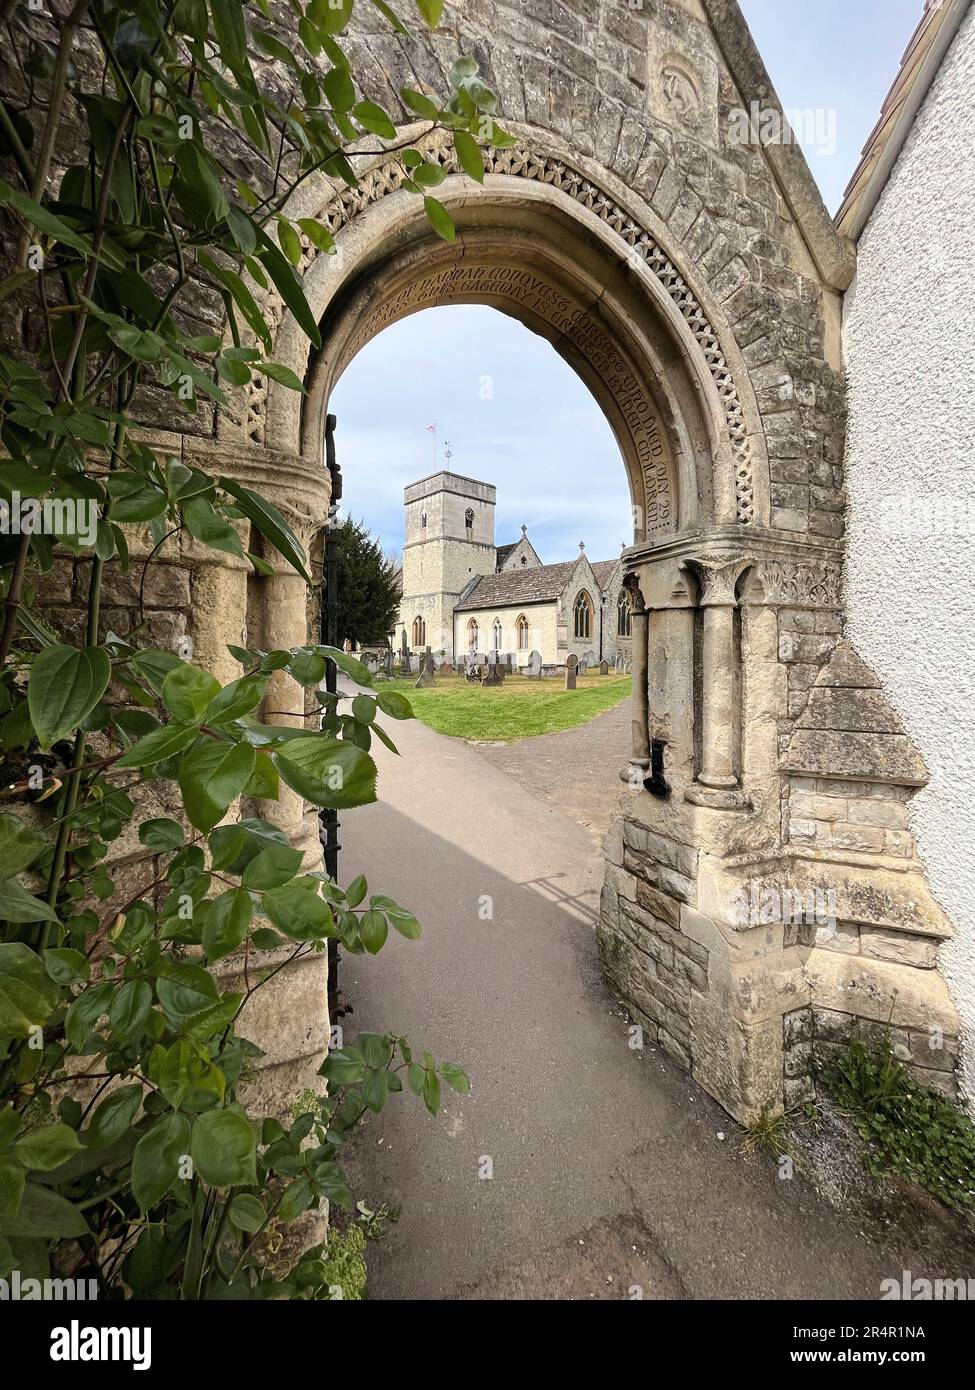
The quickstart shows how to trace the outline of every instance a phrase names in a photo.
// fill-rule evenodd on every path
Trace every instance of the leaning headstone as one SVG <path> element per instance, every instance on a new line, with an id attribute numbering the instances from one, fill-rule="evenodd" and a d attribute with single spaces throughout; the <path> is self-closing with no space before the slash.
<path id="1" fill-rule="evenodd" d="M 624 657 L 622 652 L 618 652 L 615 658 L 614 667 L 616 673 L 621 673 L 624 668 Z"/>
<path id="2" fill-rule="evenodd" d="M 609 665 L 608 660 L 604 659 L 599 663 L 599 671 L 601 676 L 607 676 L 609 672 Z"/>
<path id="3" fill-rule="evenodd" d="M 435 665 L 429 646 L 419 660 L 419 676 L 415 684 L 415 688 L 422 688 L 433 684 L 435 676 Z"/>
<path id="4" fill-rule="evenodd" d="M 542 668 L 542 657 L 540 652 L 533 650 L 530 655 L 528 665 L 526 668 L 526 676 L 531 679 L 540 679 Z"/>
<path id="5" fill-rule="evenodd" d="M 575 690 L 577 687 L 577 678 L 578 658 L 573 654 L 569 654 L 566 661 L 565 676 L 565 690 Z"/>
<path id="6" fill-rule="evenodd" d="M 577 671 L 578 669 L 578 674 L 585 675 L 588 668 L 588 658 L 584 655 L 579 661 Z"/>

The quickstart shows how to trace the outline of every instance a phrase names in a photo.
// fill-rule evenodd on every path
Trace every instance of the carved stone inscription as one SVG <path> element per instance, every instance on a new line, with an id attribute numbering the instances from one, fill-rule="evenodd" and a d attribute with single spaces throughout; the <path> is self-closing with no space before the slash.
<path id="1" fill-rule="evenodd" d="M 444 302 L 474 298 L 487 302 L 504 299 L 551 324 L 585 359 L 612 396 L 632 439 L 632 452 L 643 479 L 643 527 L 635 527 L 649 538 L 674 531 L 676 518 L 670 452 L 651 398 L 620 350 L 598 321 L 560 288 L 529 267 L 488 262 L 480 264 L 463 264 L 424 275 L 393 293 L 361 323 L 341 354 L 343 368 L 378 332 L 409 313 Z"/>

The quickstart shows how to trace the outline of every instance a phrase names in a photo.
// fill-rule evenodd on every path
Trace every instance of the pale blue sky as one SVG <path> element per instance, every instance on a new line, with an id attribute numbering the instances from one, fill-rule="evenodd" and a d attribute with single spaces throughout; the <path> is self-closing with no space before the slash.
<path id="1" fill-rule="evenodd" d="M 516 540 L 523 521 L 543 561 L 550 563 L 574 556 L 582 539 L 592 560 L 612 558 L 628 536 L 629 498 L 619 453 L 607 423 L 583 384 L 548 344 L 519 323 L 485 306 L 456 306 L 424 311 L 387 329 L 363 349 L 340 381 L 329 408 L 338 416 L 337 442 L 345 479 L 344 511 L 363 518 L 388 550 L 402 549 L 402 488 L 434 470 L 433 437 L 425 427 L 438 422 L 438 467 L 445 467 L 445 442 L 451 441 L 453 470 L 497 485 L 497 543 Z M 785 109 L 812 112 L 797 130 L 828 207 L 835 211 L 923 8 L 923 0 L 739 0 Z"/>

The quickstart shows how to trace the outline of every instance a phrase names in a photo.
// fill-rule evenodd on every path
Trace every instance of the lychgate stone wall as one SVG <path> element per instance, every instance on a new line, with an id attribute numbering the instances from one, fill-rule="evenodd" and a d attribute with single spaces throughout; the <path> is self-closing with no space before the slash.
<path id="1" fill-rule="evenodd" d="M 438 191 L 459 228 L 453 246 L 435 242 L 407 194 L 395 158 L 362 158 L 358 190 L 306 186 L 294 210 L 323 217 L 339 241 L 335 259 L 305 249 L 305 290 L 323 325 L 324 351 L 313 356 L 282 306 L 276 354 L 309 382 L 303 409 L 271 382 L 249 392 L 218 426 L 218 437 L 258 451 L 271 439 L 313 466 L 321 454 L 321 422 L 332 385 L 362 345 L 388 324 L 418 309 L 450 301 L 493 304 L 548 338 L 593 390 L 618 438 L 632 493 L 636 533 L 623 561 L 632 600 L 633 738 L 618 822 L 610 836 L 599 943 L 606 973 L 632 1015 L 742 1121 L 805 1097 L 812 1081 L 798 1071 L 788 1020 L 804 1010 L 847 1015 L 865 1027 L 891 1021 L 921 1067 L 920 1038 L 937 1039 L 939 1084 L 952 1087 L 957 1016 L 934 959 L 950 927 L 931 897 L 904 830 L 904 806 L 926 774 L 855 651 L 843 642 L 844 418 L 839 305 L 853 270 L 853 248 L 835 233 L 796 146 L 741 144 L 735 111 L 776 102 L 736 5 L 725 0 L 648 5 L 636 12 L 614 3 L 508 5 L 482 2 L 447 8 L 446 25 L 417 56 L 378 31 L 361 39 L 374 96 L 389 101 L 391 85 L 441 75 L 461 51 L 475 54 L 500 98 L 515 147 L 491 152 L 483 188 L 465 178 L 446 142 L 417 128 L 416 136 L 449 175 Z M 781 908 L 798 894 L 811 895 L 811 922 Z"/>
<path id="2" fill-rule="evenodd" d="M 357 351 L 391 321 L 445 301 L 492 304 L 548 338 L 591 388 L 615 432 L 631 489 L 635 530 L 622 562 L 632 605 L 633 738 L 624 762 L 619 818 L 609 837 L 599 947 L 607 975 L 631 1014 L 738 1118 L 745 1120 L 807 1094 L 799 1044 L 814 1046 L 835 1014 L 859 1028 L 890 1020 L 914 1061 L 934 1028 L 946 1044 L 938 1060 L 953 1061 L 958 1020 L 934 959 L 950 927 L 928 892 L 903 813 L 927 772 L 871 669 L 843 637 L 844 401 L 839 329 L 841 296 L 853 272 L 853 248 L 836 234 L 796 146 L 741 144 L 734 112 L 776 101 L 734 0 L 646 0 L 640 9 L 611 0 L 448 1 L 441 31 L 407 45 L 366 13 L 354 44 L 368 95 L 396 108 L 399 84 L 445 86 L 445 73 L 461 52 L 478 58 L 516 144 L 490 153 L 483 188 L 464 175 L 444 137 L 418 124 L 414 137 L 448 174 L 437 191 L 458 225 L 454 244 L 436 240 L 394 154 L 357 155 L 358 189 L 307 179 L 288 212 L 320 217 L 337 237 L 335 257 L 306 245 L 301 269 L 307 297 L 322 326 L 323 350 L 315 354 L 281 301 L 265 301 L 276 332 L 274 357 L 305 379 L 305 398 L 263 379 L 175 435 L 146 396 L 143 419 L 159 449 L 258 487 L 286 514 L 310 549 L 329 508 L 322 435 L 331 388 Z M 309 619 L 304 582 L 280 565 L 264 578 L 175 546 L 151 617 L 164 641 L 191 634 L 198 654 L 228 678 L 226 642 L 276 648 L 306 641 Z M 323 959 L 287 974 L 255 1025 L 268 1051 L 259 1083 L 278 1096 L 305 1083 L 327 1031 Z M 273 817 L 316 856 L 313 816 L 286 791 Z M 780 905 L 792 890 L 833 895 L 825 922 L 788 920 Z M 295 710 L 296 686 L 279 673 L 266 708 Z M 200 298 L 200 326 L 221 321 L 220 307 Z"/>

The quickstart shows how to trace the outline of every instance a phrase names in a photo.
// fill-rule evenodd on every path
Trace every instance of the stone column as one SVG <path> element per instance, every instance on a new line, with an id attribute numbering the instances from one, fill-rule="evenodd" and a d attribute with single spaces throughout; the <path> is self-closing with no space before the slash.
<path id="1" fill-rule="evenodd" d="M 739 782 L 735 772 L 736 716 L 735 704 L 736 666 L 734 612 L 736 605 L 735 588 L 738 579 L 751 562 L 743 557 L 690 560 L 701 583 L 700 605 L 704 615 L 702 666 L 702 742 L 701 765 L 697 780 L 704 786 L 721 790 L 735 788 Z"/>
<path id="2" fill-rule="evenodd" d="M 649 771 L 651 764 L 649 729 L 648 663 L 649 659 L 649 613 L 635 576 L 629 574 L 623 582 L 631 596 L 632 705 L 631 735 L 632 749 L 628 767 L 621 772 L 621 778 L 632 785 L 641 786 Z"/>

